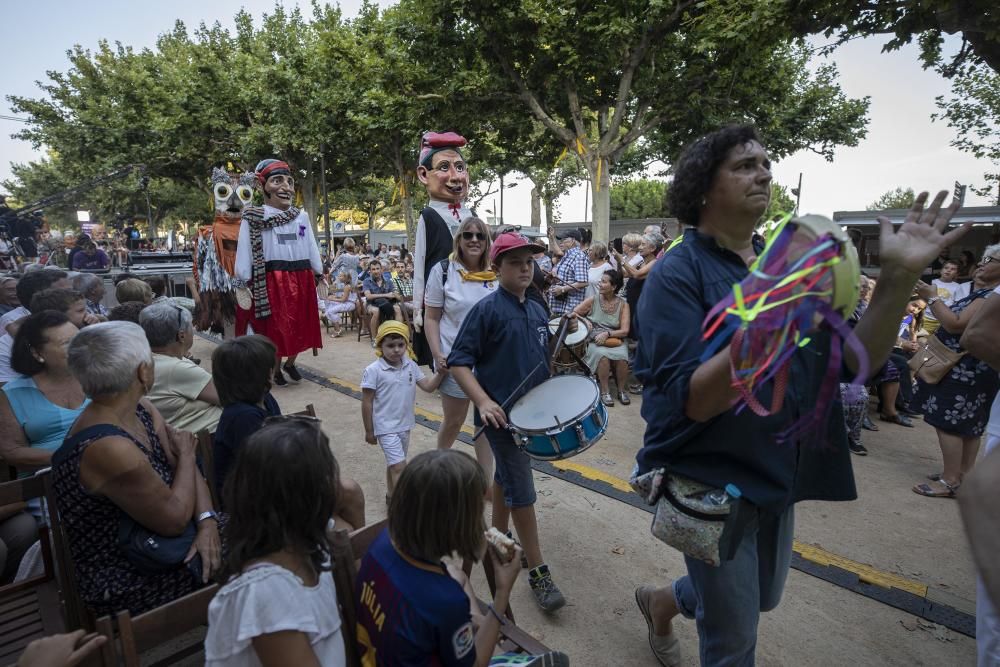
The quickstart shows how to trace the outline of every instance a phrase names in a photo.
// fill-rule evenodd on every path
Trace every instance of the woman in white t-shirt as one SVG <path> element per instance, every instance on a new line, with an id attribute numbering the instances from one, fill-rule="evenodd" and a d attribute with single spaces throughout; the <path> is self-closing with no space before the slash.
<path id="1" fill-rule="evenodd" d="M 588 285 L 586 289 L 585 298 L 589 298 L 595 296 L 598 292 L 599 285 L 605 272 L 613 269 L 609 259 L 607 246 L 603 243 L 598 241 L 593 241 L 588 250 L 588 257 L 591 263 L 590 269 L 588 271 Z"/>
<path id="2" fill-rule="evenodd" d="M 334 582 L 329 566 L 330 550 L 326 532 L 338 502 L 339 470 L 318 421 L 276 419 L 245 441 L 238 454 L 235 466 L 225 486 L 226 507 L 230 514 L 225 530 L 228 550 L 227 569 L 233 575 L 213 598 L 209 608 L 209 627 L 205 642 L 207 667 L 275 667 L 281 665 L 318 665 L 322 667 L 342 667 L 347 663 Z"/>
<path id="3" fill-rule="evenodd" d="M 426 337 L 434 359 L 435 367 L 447 368 L 447 357 L 466 315 L 477 302 L 498 289 L 498 279 L 489 266 L 490 233 L 484 221 L 473 217 L 465 220 L 458 228 L 454 241 L 453 252 L 448 259 L 432 267 L 424 291 Z M 442 400 L 443 420 L 438 432 L 437 443 L 439 449 L 451 448 L 468 414 L 469 400 L 449 373 L 439 388 Z M 475 444 L 476 456 L 488 479 L 492 478 L 492 453 L 484 437 L 480 437 Z"/>

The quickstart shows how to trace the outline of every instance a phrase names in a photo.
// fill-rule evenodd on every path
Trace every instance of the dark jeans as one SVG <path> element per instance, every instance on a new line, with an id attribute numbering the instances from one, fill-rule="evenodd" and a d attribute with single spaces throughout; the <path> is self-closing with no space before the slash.
<path id="1" fill-rule="evenodd" d="M 900 378 L 899 380 L 900 388 L 897 403 L 897 407 L 902 407 L 908 410 L 913 410 L 914 406 L 912 400 L 914 396 L 913 379 L 911 371 L 908 364 L 910 354 L 905 352 L 900 348 L 894 348 L 889 358 L 889 363 L 898 369 Z"/>

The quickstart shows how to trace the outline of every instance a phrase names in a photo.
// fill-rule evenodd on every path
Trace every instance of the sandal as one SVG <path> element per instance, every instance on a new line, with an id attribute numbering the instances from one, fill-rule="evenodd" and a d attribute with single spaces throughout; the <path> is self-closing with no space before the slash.
<path id="1" fill-rule="evenodd" d="M 626 392 L 622 391 L 618 395 L 619 402 L 623 405 L 631 405 L 631 400 L 629 396 Z"/>
<path id="2" fill-rule="evenodd" d="M 601 400 L 604 405 L 609 407 L 614 406 L 614 399 L 610 393 L 605 393 L 601 395 Z"/>
<path id="3" fill-rule="evenodd" d="M 651 587 L 643 586 L 635 589 L 635 598 L 638 607 L 647 624 L 649 645 L 654 656 L 663 667 L 679 667 L 681 663 L 681 656 L 679 640 L 673 631 L 664 636 L 655 635 L 653 623 L 648 604 L 648 596 L 652 591 Z"/>
<path id="4" fill-rule="evenodd" d="M 914 486 L 912 490 L 919 495 L 934 498 L 955 498 L 958 490 L 961 484 L 951 485 L 943 480 L 939 480 L 939 484 L 943 485 L 944 489 L 935 488 L 928 484 L 922 483 Z"/>
<path id="5" fill-rule="evenodd" d="M 880 420 L 906 427 L 913 428 L 914 426 L 911 420 L 904 415 L 898 414 L 890 416 L 885 414 L 880 414 Z"/>

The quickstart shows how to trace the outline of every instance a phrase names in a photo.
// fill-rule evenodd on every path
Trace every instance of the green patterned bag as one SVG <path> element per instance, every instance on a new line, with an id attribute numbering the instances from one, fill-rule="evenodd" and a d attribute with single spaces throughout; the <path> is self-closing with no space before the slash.
<path id="1" fill-rule="evenodd" d="M 654 536 L 688 556 L 705 562 L 716 567 L 733 557 L 742 538 L 746 518 L 749 513 L 746 501 L 739 496 L 738 490 L 731 486 L 727 487 L 728 502 L 717 504 L 705 499 L 706 493 L 723 491 L 682 476 L 666 473 L 664 469 L 657 469 L 629 480 L 633 490 L 655 508 L 651 531 Z"/>

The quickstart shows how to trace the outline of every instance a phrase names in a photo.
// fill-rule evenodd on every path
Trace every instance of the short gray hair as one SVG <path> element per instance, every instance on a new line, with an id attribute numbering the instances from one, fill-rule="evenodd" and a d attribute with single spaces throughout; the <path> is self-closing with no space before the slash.
<path id="1" fill-rule="evenodd" d="M 163 347 L 177 340 L 178 335 L 192 326 L 192 316 L 189 311 L 167 300 L 152 304 L 143 309 L 139 316 L 139 322 L 151 347 L 158 348 Z"/>
<path id="2" fill-rule="evenodd" d="M 80 273 L 73 278 L 73 288 L 81 293 L 89 299 L 89 297 L 93 290 L 103 283 L 103 279 L 96 275 L 88 273 Z"/>
<path id="3" fill-rule="evenodd" d="M 995 258 L 1000 259 L 1000 243 L 996 244 L 993 244 L 986 247 L 983 252 L 983 257 L 989 256 Z"/>
<path id="4" fill-rule="evenodd" d="M 654 252 L 658 252 L 662 247 L 666 241 L 662 234 L 657 232 L 653 233 L 646 233 L 641 236 L 645 241 L 653 246 Z"/>
<path id="5" fill-rule="evenodd" d="M 142 328 L 136 324 L 124 321 L 114 321 L 90 325 L 82 329 L 72 338 L 68 350 L 68 364 L 71 371 L 80 384 L 85 394 L 90 397 L 114 395 L 126 391 L 136 379 L 136 372 L 142 364 L 153 365 L 152 353 Z"/>

